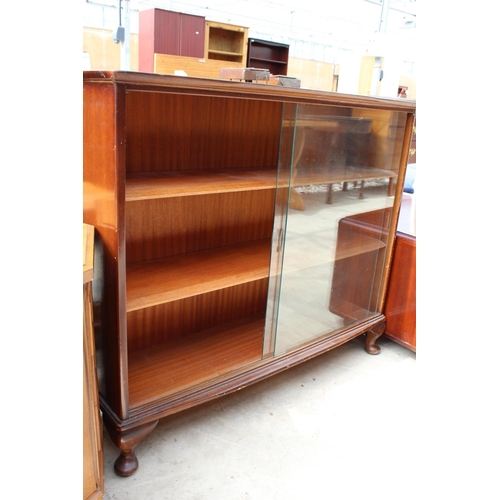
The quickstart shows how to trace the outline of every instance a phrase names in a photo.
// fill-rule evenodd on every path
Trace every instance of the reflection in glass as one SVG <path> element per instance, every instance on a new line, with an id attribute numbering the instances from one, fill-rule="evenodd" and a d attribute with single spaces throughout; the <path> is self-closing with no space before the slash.
<path id="1" fill-rule="evenodd" d="M 399 168 L 405 113 L 326 106 L 289 104 L 285 109 L 283 123 L 271 275 L 269 295 L 271 299 L 267 317 L 264 353 L 278 355 L 297 348 L 350 325 L 366 320 L 378 313 L 388 231 L 393 214 L 394 188 Z M 291 141 L 294 153 L 289 154 Z"/>

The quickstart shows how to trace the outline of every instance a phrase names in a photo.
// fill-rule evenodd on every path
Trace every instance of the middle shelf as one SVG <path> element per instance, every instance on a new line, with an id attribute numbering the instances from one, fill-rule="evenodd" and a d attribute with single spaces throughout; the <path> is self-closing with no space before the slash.
<path id="1" fill-rule="evenodd" d="M 127 312 L 133 311 L 161 304 L 268 277 L 269 273 L 270 251 L 270 243 L 269 239 L 264 239 L 176 256 L 139 263 L 128 266 L 127 273 Z"/>
<path id="2" fill-rule="evenodd" d="M 269 277 L 271 242 L 267 239 L 259 240 L 160 259 L 129 265 L 127 271 L 127 312 L 133 311 L 202 294 Z M 314 248 L 307 248 L 305 258 L 300 268 L 312 267 L 326 263 L 340 260 L 383 248 L 385 244 L 377 238 L 360 234 L 351 244 L 338 247 L 335 255 L 329 255 L 322 259 L 308 259 L 307 254 L 316 252 Z"/>

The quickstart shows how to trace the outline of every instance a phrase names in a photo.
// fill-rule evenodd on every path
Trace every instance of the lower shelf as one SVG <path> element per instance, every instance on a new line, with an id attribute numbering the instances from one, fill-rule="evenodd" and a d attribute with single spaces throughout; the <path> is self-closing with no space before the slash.
<path id="1" fill-rule="evenodd" d="M 148 404 L 229 373 L 237 369 L 262 359 L 262 347 L 264 332 L 264 315 L 259 315 L 232 323 L 228 326 L 216 328 L 134 352 L 129 353 L 129 404 L 131 409 Z"/>

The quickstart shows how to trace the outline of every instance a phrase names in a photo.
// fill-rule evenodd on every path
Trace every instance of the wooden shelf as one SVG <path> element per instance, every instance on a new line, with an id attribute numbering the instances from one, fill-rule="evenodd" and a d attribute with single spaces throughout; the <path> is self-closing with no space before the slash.
<path id="1" fill-rule="evenodd" d="M 294 257 L 289 259 L 287 265 L 286 269 L 280 269 L 279 274 L 292 273 L 306 269 L 311 269 L 327 265 L 325 271 L 327 274 L 332 262 L 342 260 L 379 250 L 386 248 L 385 242 L 380 239 L 373 236 L 363 235 L 358 235 L 351 245 L 342 240 L 336 247 L 335 252 L 327 251 L 323 248 L 315 248 L 311 241 L 314 241 L 318 235 L 310 235 L 299 240 L 301 241 L 296 240 L 292 242 L 293 247 Z M 310 254 L 313 250 L 313 255 Z"/>
<path id="2" fill-rule="evenodd" d="M 270 62 L 274 64 L 287 64 L 287 62 L 283 61 L 279 61 L 271 59 L 257 57 L 253 57 L 252 60 L 255 61 Z"/>
<path id="3" fill-rule="evenodd" d="M 130 265 L 127 269 L 127 312 L 150 307 L 157 305 L 264 278 L 269 275 L 270 250 L 271 241 L 266 239 L 166 258 Z"/>
<path id="4" fill-rule="evenodd" d="M 243 53 L 239 52 L 225 51 L 212 49 L 208 49 L 208 53 L 211 54 L 226 55 L 232 57 L 242 57 L 243 55 Z"/>
<path id="5" fill-rule="evenodd" d="M 386 247 L 386 243 L 379 239 L 364 235 L 359 235 L 354 244 L 348 244 L 340 241 L 336 249 L 335 257 L 335 261 L 346 259 L 374 251 L 380 250 Z"/>
<path id="6" fill-rule="evenodd" d="M 249 365 L 262 359 L 262 346 L 264 327 L 264 315 L 259 315 L 172 341 L 130 353 L 128 358 L 130 406 L 132 408 L 154 402 L 160 399 L 187 389 L 197 388 L 200 384 L 207 383 L 218 377 Z"/>
<path id="7" fill-rule="evenodd" d="M 135 201 L 149 199 L 233 192 L 268 189 L 276 189 L 276 169 L 226 169 L 224 170 L 200 171 L 184 171 L 152 172 L 127 175 L 126 188 L 126 201 Z"/>
<path id="8" fill-rule="evenodd" d="M 301 168 L 300 166 L 295 169 L 296 174 L 293 179 L 292 184 L 295 187 L 306 185 L 329 184 L 381 179 L 390 179 L 398 176 L 395 172 L 388 170 L 380 169 L 369 167 L 349 166 L 343 167 L 327 167 Z"/>
<path id="9" fill-rule="evenodd" d="M 126 185 L 126 202 L 154 199 L 245 191 L 271 189 L 278 187 L 284 187 L 286 183 L 277 184 L 276 169 L 261 170 L 255 169 L 227 169 L 225 170 L 203 171 L 192 171 L 152 172 L 128 175 Z M 313 184 L 330 184 L 363 180 L 387 179 L 397 177 L 393 171 L 367 167 L 350 166 L 341 168 L 333 167 L 297 168 L 293 183 L 294 187 Z"/>

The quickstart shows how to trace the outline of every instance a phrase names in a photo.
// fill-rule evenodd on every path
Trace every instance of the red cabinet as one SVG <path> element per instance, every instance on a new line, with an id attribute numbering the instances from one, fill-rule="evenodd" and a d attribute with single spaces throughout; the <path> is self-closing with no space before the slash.
<path id="1" fill-rule="evenodd" d="M 139 12 L 139 71 L 154 72 L 154 54 L 156 53 L 204 58 L 205 31 L 205 17 L 197 16 L 159 9 L 150 9 Z"/>

